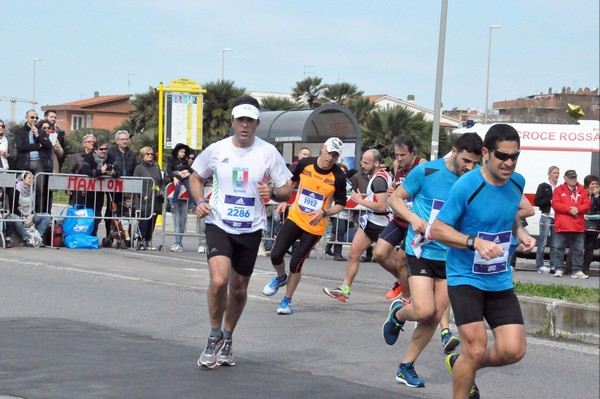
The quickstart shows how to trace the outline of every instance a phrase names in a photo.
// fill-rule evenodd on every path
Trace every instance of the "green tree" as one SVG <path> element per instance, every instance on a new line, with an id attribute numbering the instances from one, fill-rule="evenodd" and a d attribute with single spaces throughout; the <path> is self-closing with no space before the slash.
<path id="1" fill-rule="evenodd" d="M 296 83 L 296 84 L 292 89 L 292 98 L 299 102 L 306 104 L 311 109 L 319 107 L 321 104 L 321 95 L 326 86 L 322 84 L 322 78 L 316 77 L 308 77 L 303 80 Z"/>
<path id="2" fill-rule="evenodd" d="M 134 108 L 128 119 L 121 123 L 117 130 L 127 130 L 133 137 L 137 133 L 143 132 L 149 128 L 156 128 L 158 123 L 158 94 L 153 87 L 149 87 L 148 92 L 136 94 L 131 102 Z"/>
<path id="3" fill-rule="evenodd" d="M 367 120 L 377 105 L 368 99 L 370 98 L 358 96 L 360 97 L 352 97 L 348 99 L 346 106 L 355 116 L 361 125 L 365 124 Z"/>
<path id="4" fill-rule="evenodd" d="M 431 122 L 425 121 L 423 114 L 414 112 L 405 107 L 396 106 L 392 108 L 377 110 L 373 111 L 368 119 L 362 129 L 362 151 L 372 148 L 379 150 L 385 159 L 393 159 L 394 155 L 392 142 L 396 136 L 404 135 L 412 137 L 416 144 L 417 149 L 417 153 L 428 157 L 428 152 L 430 148 L 431 138 Z"/>
<path id="5" fill-rule="evenodd" d="M 203 146 L 205 147 L 214 142 L 226 137 L 230 128 L 230 114 L 231 105 L 234 99 L 242 95 L 246 90 L 245 88 L 236 86 L 233 80 L 219 80 L 205 83 L 202 87 L 208 91 L 204 94 L 203 121 Z"/>
<path id="6" fill-rule="evenodd" d="M 330 84 L 326 85 L 323 91 L 323 97 L 332 103 L 336 103 L 340 105 L 346 105 L 349 99 L 362 96 L 364 92 L 359 90 L 357 85 L 346 82 L 340 82 L 338 83 Z"/>
<path id="7" fill-rule="evenodd" d="M 288 98 L 277 97 L 273 96 L 269 96 L 263 98 L 260 103 L 261 105 L 261 110 L 265 111 L 268 110 L 272 111 L 283 110 L 288 110 L 302 107 L 297 102 L 293 101 Z"/>

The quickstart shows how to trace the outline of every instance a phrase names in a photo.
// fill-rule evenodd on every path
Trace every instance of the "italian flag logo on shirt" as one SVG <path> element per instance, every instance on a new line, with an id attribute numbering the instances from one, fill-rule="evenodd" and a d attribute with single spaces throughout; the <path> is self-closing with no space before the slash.
<path id="1" fill-rule="evenodd" d="M 232 178 L 233 182 L 234 191 L 238 192 L 242 191 L 246 191 L 248 185 L 248 181 L 249 175 L 248 168 L 234 168 Z"/>

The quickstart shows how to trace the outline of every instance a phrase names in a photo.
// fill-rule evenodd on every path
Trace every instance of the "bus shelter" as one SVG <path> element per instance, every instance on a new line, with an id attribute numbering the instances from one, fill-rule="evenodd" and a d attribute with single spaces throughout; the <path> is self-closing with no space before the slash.
<path id="1" fill-rule="evenodd" d="M 285 160 L 291 162 L 301 147 L 307 147 L 311 149 L 313 156 L 317 155 L 321 145 L 330 137 L 338 137 L 343 141 L 344 145 L 343 153 L 340 157 L 349 168 L 353 168 L 355 159 L 360 160 L 361 154 L 361 132 L 359 124 L 355 116 L 345 107 L 335 104 L 327 104 L 314 109 L 298 109 L 279 111 L 264 111 L 260 113 L 260 124 L 256 131 L 256 135 L 266 141 L 277 146 L 281 150 Z"/>

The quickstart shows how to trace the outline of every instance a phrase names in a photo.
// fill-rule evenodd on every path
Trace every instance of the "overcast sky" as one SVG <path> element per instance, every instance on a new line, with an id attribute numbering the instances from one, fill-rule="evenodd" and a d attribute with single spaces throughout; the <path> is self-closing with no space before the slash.
<path id="1" fill-rule="evenodd" d="M 226 78 L 251 91 L 290 92 L 295 83 L 309 76 L 322 76 L 324 84 L 345 81 L 355 84 L 368 95 L 386 94 L 402 99 L 415 94 L 417 104 L 433 109 L 440 23 L 441 1 L 367 0 L 250 0 L 80 0 L 0 0 L 1 19 L 0 26 L 0 118 L 8 119 L 11 112 L 7 96 L 31 101 L 33 94 L 33 58 L 42 58 L 36 63 L 36 99 L 40 105 L 57 104 L 92 97 L 97 90 L 101 95 L 138 93 L 182 77 L 202 83 L 221 79 L 222 48 L 233 49 L 225 53 L 224 72 Z M 489 26 L 497 23 L 503 27 L 492 31 L 490 102 L 516 98 L 566 86 L 596 88 L 599 84 L 599 5 L 597 0 L 468 0 L 449 0 L 442 102 L 444 109 L 460 107 L 484 110 Z M 17 118 L 20 122 L 32 104 L 18 103 Z"/>

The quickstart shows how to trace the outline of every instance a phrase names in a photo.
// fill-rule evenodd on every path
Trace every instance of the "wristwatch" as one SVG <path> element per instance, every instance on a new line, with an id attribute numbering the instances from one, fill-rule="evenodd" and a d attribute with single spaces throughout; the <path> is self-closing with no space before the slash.
<path id="1" fill-rule="evenodd" d="M 475 237 L 473 236 L 468 236 L 467 240 L 467 244 L 466 244 L 468 249 L 471 250 L 475 250 L 474 244 L 475 240 Z"/>
<path id="2" fill-rule="evenodd" d="M 327 217 L 328 215 L 326 210 L 323 210 L 322 217 L 323 219 Z"/>

